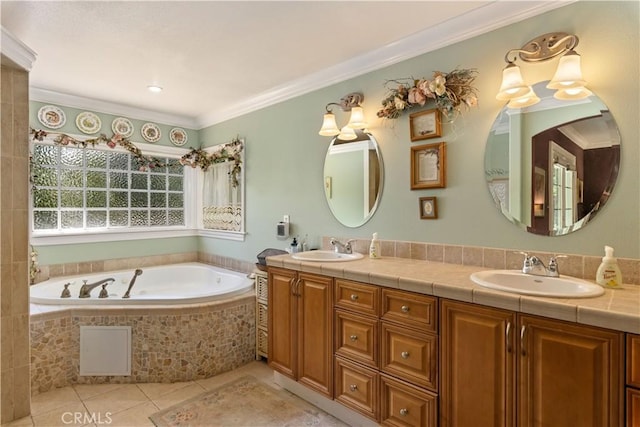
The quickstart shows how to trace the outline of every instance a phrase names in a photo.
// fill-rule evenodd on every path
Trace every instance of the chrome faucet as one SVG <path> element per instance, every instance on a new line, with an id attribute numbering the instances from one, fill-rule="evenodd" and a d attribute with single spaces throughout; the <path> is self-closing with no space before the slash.
<path id="1" fill-rule="evenodd" d="M 108 279 L 103 279 L 91 284 L 87 284 L 87 280 L 83 280 L 83 284 L 80 289 L 79 298 L 89 298 L 91 290 L 98 286 L 103 285 L 103 291 L 100 295 L 101 298 L 106 298 L 108 295 L 105 288 L 107 284 L 115 282 L 115 278 L 106 278 Z"/>
<path id="2" fill-rule="evenodd" d="M 334 248 L 334 252 L 339 253 L 352 254 L 352 247 L 351 243 L 355 241 L 356 240 L 352 239 L 349 240 L 345 243 L 344 244 L 334 238 L 330 238 L 330 243 Z"/>
<path id="3" fill-rule="evenodd" d="M 136 269 L 127 289 L 125 293 L 122 298 L 129 298 L 130 296 L 130 292 L 136 281 L 137 277 L 143 273 L 143 269 Z"/>
<path id="4" fill-rule="evenodd" d="M 557 264 L 557 258 L 562 258 L 567 256 L 565 255 L 555 255 L 550 258 L 549 265 L 547 268 L 542 260 L 536 256 L 531 256 L 524 252 L 519 252 L 525 256 L 522 271 L 523 273 L 533 275 L 553 277 L 560 277 L 558 262 Z"/>

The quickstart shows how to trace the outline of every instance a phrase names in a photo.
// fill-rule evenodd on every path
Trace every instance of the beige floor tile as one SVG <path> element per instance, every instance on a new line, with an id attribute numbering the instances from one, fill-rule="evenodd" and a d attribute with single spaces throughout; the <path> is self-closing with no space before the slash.
<path id="1" fill-rule="evenodd" d="M 123 386 L 123 384 L 78 384 L 73 386 L 74 389 L 80 398 L 80 399 L 85 400 L 90 398 L 113 390 Z"/>
<path id="2" fill-rule="evenodd" d="M 206 391 L 204 387 L 196 383 L 192 384 L 169 393 L 152 400 L 153 403 L 161 410 L 169 407 L 189 399 L 198 395 Z"/>
<path id="3" fill-rule="evenodd" d="M 141 404 L 149 401 L 146 395 L 134 384 L 126 384 L 108 392 L 100 394 L 91 398 L 84 400 L 85 405 L 88 411 L 92 413 L 96 413 L 107 414 L 105 413 L 115 414 Z"/>
<path id="4" fill-rule="evenodd" d="M 113 415 L 109 424 L 109 427 L 151 427 L 155 425 L 149 420 L 149 416 L 159 411 L 159 409 L 151 402 L 147 402 Z"/>
<path id="5" fill-rule="evenodd" d="M 273 382 L 273 371 L 265 362 L 259 361 L 254 361 L 240 367 L 232 371 L 217 375 L 213 377 L 195 381 L 207 390 L 211 390 L 246 375 L 252 375 L 257 379 L 275 388 L 281 388 Z"/>
<path id="6" fill-rule="evenodd" d="M 192 380 L 191 382 L 162 383 L 143 383 L 137 384 L 138 386 L 149 399 L 155 399 L 159 398 L 164 395 L 171 393 L 180 389 L 195 384 Z"/>
<path id="7" fill-rule="evenodd" d="M 33 422 L 31 416 L 27 416 L 7 423 L 1 424 L 1 426 L 0 427 L 33 427 Z"/>
<path id="8" fill-rule="evenodd" d="M 36 427 L 54 427 L 74 425 L 80 426 L 88 423 L 91 419 L 91 414 L 88 413 L 84 405 L 80 402 L 76 402 L 53 410 L 37 416 L 33 416 L 33 425 Z"/>
<path id="9" fill-rule="evenodd" d="M 53 390 L 33 396 L 31 400 L 31 415 L 35 416 L 47 413 L 55 409 L 69 407 L 82 402 L 72 386 L 65 387 Z"/>

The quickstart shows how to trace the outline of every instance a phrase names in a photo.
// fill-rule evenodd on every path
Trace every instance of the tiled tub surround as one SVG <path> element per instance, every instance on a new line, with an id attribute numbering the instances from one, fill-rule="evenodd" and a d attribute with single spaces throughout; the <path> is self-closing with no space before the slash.
<path id="1" fill-rule="evenodd" d="M 346 262 L 304 262 L 293 259 L 289 254 L 267 258 L 268 265 L 394 288 L 461 301 L 468 302 L 561 320 L 638 334 L 640 333 L 640 286 L 632 285 L 623 285 L 621 289 L 606 289 L 603 295 L 595 298 L 573 299 L 536 297 L 496 291 L 476 285 L 470 278 L 471 273 L 485 269 L 477 266 L 456 265 L 445 263 L 384 256 L 379 259 L 364 259 Z M 518 268 L 508 264 L 508 268 Z"/>
<path id="2" fill-rule="evenodd" d="M 245 294 L 222 301 L 198 305 L 180 305 L 149 307 L 102 306 L 98 311 L 95 307 L 63 306 L 31 306 L 31 385 L 32 395 L 52 389 L 73 384 L 116 383 L 171 382 L 202 379 L 237 368 L 255 358 L 255 294 L 251 291 Z M 79 376 L 80 329 L 81 325 L 132 326 L 132 376 Z"/>

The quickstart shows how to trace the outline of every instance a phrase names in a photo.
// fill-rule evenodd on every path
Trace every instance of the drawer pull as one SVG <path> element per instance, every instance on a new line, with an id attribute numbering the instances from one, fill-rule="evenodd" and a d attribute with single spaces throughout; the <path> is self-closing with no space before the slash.
<path id="1" fill-rule="evenodd" d="M 352 342 L 354 342 L 358 339 L 357 335 L 352 335 L 349 337 Z"/>
<path id="2" fill-rule="evenodd" d="M 409 412 L 408 409 L 404 408 L 401 408 L 399 412 L 401 416 L 407 416 Z"/>
<path id="3" fill-rule="evenodd" d="M 404 359 L 408 359 L 410 355 L 409 353 L 410 352 L 405 351 L 401 352 L 401 357 Z"/>
<path id="4" fill-rule="evenodd" d="M 356 384 L 351 384 L 349 387 L 349 388 L 351 392 L 355 392 L 358 388 Z"/>
<path id="5" fill-rule="evenodd" d="M 356 302 L 358 299 L 358 295 L 356 294 L 351 294 L 350 299 L 352 300 L 350 301 Z"/>
<path id="6" fill-rule="evenodd" d="M 409 306 L 405 305 L 404 304 L 401 308 L 401 311 L 404 313 L 408 313 L 410 310 Z"/>

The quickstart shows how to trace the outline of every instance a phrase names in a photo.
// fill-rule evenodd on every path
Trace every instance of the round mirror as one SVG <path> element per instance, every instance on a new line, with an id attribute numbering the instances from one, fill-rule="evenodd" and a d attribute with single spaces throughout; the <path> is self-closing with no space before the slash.
<path id="1" fill-rule="evenodd" d="M 497 207 L 507 219 L 532 233 L 551 236 L 564 235 L 579 229 L 588 223 L 601 209 L 611 194 L 618 174 L 620 155 L 620 137 L 617 126 L 606 105 L 595 95 L 576 101 L 557 100 L 553 96 L 554 91 L 546 88 L 547 81 L 532 86 L 541 101 L 534 105 L 520 109 L 503 107 L 493 125 L 487 143 L 485 154 L 485 173 L 490 193 Z"/>
<path id="2" fill-rule="evenodd" d="M 348 227 L 359 227 L 366 223 L 373 215 L 379 203 L 381 197 L 383 184 L 383 165 L 381 153 L 375 138 L 371 135 L 360 131 L 356 131 L 357 139 L 346 141 L 334 138 L 327 151 L 324 164 L 324 186 L 326 199 L 330 209 L 334 216 L 339 222 Z"/>

